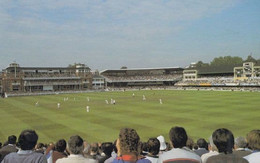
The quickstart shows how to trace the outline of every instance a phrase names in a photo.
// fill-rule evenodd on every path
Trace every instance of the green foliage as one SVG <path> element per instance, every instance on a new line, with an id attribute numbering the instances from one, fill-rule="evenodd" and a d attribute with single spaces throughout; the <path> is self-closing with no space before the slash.
<path id="1" fill-rule="evenodd" d="M 229 56 L 226 56 L 222 57 L 214 58 L 212 62 L 209 64 L 212 66 L 218 66 L 233 65 L 238 65 L 243 63 L 243 59 L 240 57 L 233 57 Z"/>
<path id="2" fill-rule="evenodd" d="M 246 62 L 250 62 L 257 63 L 257 60 L 250 55 L 249 55 L 245 61 Z"/>
<path id="3" fill-rule="evenodd" d="M 196 64 L 196 67 L 200 68 L 203 67 L 208 67 L 210 65 L 207 63 L 203 63 L 202 61 L 198 61 Z"/>

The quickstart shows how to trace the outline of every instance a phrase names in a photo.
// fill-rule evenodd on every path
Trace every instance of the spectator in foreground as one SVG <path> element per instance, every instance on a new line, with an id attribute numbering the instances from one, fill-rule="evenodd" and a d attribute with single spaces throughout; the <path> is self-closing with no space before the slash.
<path id="1" fill-rule="evenodd" d="M 160 150 L 159 154 L 161 154 L 165 152 L 166 152 L 167 147 L 164 137 L 161 135 L 156 138 L 159 140 L 160 144 Z"/>
<path id="2" fill-rule="evenodd" d="M 104 161 L 110 158 L 113 151 L 113 147 L 114 149 L 113 144 L 112 142 L 105 142 L 101 144 L 101 150 L 104 154 L 105 155 L 100 158 L 102 159 L 99 159 L 99 163 L 104 163 Z"/>
<path id="3" fill-rule="evenodd" d="M 253 153 L 243 158 L 245 158 L 250 163 L 259 163 L 260 157 L 260 130 L 253 130 L 248 133 L 247 138 L 248 145 L 251 150 L 253 150 Z"/>
<path id="4" fill-rule="evenodd" d="M 16 142 L 17 138 L 15 135 L 12 135 L 8 137 L 8 144 L 0 149 L 0 154 L 1 158 L 0 159 L 0 163 L 4 158 L 4 157 L 10 153 L 15 152 L 19 151 L 18 150 L 16 146 Z"/>
<path id="5" fill-rule="evenodd" d="M 209 138 L 209 145 L 208 146 L 209 152 L 204 154 L 201 156 L 202 162 L 202 163 L 206 163 L 208 158 L 212 156 L 218 155 L 218 153 L 219 155 L 218 150 L 213 141 L 212 136 L 212 134 Z"/>
<path id="6" fill-rule="evenodd" d="M 97 161 L 92 159 L 83 157 L 82 153 L 83 153 L 84 146 L 83 144 L 83 140 L 80 136 L 76 135 L 75 136 L 71 136 L 68 142 L 68 150 L 70 154 L 67 158 L 62 158 L 57 160 L 56 163 L 97 163 Z"/>
<path id="7" fill-rule="evenodd" d="M 35 146 L 35 150 L 36 152 L 44 154 L 46 149 L 43 143 L 37 143 L 36 148 Z"/>
<path id="8" fill-rule="evenodd" d="M 91 158 L 98 161 L 98 160 L 102 158 L 99 152 L 99 144 L 97 143 L 92 143 L 90 146 L 90 154 L 89 158 Z"/>
<path id="9" fill-rule="evenodd" d="M 205 139 L 201 138 L 197 140 L 198 149 L 194 151 L 195 153 L 201 157 L 202 155 L 209 152 L 208 149 L 208 144 Z"/>
<path id="10" fill-rule="evenodd" d="M 195 145 L 193 139 L 190 137 L 188 137 L 186 144 L 187 145 L 183 148 L 187 148 L 185 149 L 192 151 L 193 150 Z"/>
<path id="11" fill-rule="evenodd" d="M 219 153 L 219 154 L 208 158 L 207 163 L 243 163 L 247 163 L 247 160 L 244 159 L 233 154 L 232 151 L 234 147 L 234 137 L 232 133 L 232 132 L 227 129 L 223 128 L 220 128 L 213 132 L 212 136 L 214 144 L 215 144 L 218 149 Z"/>
<path id="12" fill-rule="evenodd" d="M 115 140 L 113 144 L 113 150 L 111 154 L 111 157 L 104 161 L 104 163 L 112 163 L 117 156 L 117 151 L 118 151 L 116 146 L 117 140 Z"/>
<path id="13" fill-rule="evenodd" d="M 38 140 L 38 136 L 36 132 L 33 130 L 26 130 L 22 131 L 18 139 L 18 143 L 19 143 L 21 149 L 16 153 L 11 153 L 6 156 L 2 162 L 3 163 L 43 163 L 47 163 L 47 161 L 44 155 L 40 153 L 33 151 L 36 144 Z"/>
<path id="14" fill-rule="evenodd" d="M 57 141 L 55 145 L 51 143 L 47 149 L 46 150 L 46 155 L 48 163 L 56 163 L 57 160 L 61 158 L 67 157 L 67 155 L 65 151 L 66 149 L 66 141 L 63 139 L 61 139 Z"/>
<path id="15" fill-rule="evenodd" d="M 250 150 L 247 150 L 247 143 L 245 138 L 243 137 L 237 137 L 235 140 L 234 150 L 233 153 L 239 157 L 243 157 L 248 155 L 252 153 Z"/>
<path id="16" fill-rule="evenodd" d="M 153 163 L 157 163 L 159 157 L 158 156 L 160 149 L 160 143 L 158 139 L 156 138 L 150 138 L 147 143 L 148 153 L 146 156 L 146 158 L 150 160 Z"/>
<path id="17" fill-rule="evenodd" d="M 201 159 L 198 155 L 193 152 L 190 151 L 185 148 L 188 137 L 184 128 L 182 127 L 173 127 L 170 129 L 169 136 L 170 140 L 172 144 L 173 149 L 164 153 L 160 155 L 159 154 L 159 158 L 158 163 L 162 163 L 172 162 L 170 163 L 177 162 L 175 163 L 182 161 L 186 163 L 201 163 Z"/>
<path id="18" fill-rule="evenodd" d="M 113 163 L 129 163 L 133 162 L 140 163 L 151 163 L 150 160 L 146 159 L 142 156 L 139 154 L 141 153 L 140 138 L 136 131 L 134 129 L 128 128 L 122 128 L 120 131 L 118 141 L 117 139 L 117 144 L 116 144 L 118 152 L 117 151 L 118 156 L 113 161 Z"/>

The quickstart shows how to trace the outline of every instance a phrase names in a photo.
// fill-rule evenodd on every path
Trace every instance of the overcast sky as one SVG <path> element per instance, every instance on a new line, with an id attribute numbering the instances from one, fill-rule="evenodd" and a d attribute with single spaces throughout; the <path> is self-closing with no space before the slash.
<path id="1" fill-rule="evenodd" d="M 173 67 L 178 66 L 183 67 L 200 60 L 207 62 L 211 61 L 214 57 L 225 56 L 239 56 L 244 59 L 251 54 L 256 58 L 260 58 L 260 0 L 0 0 L 0 69 L 6 68 L 10 63 L 14 61 L 24 67 L 40 66 L 43 67 L 51 66 L 56 67 L 67 66 L 76 62 L 84 63 L 89 66 L 92 70 L 118 69 L 124 66 L 132 68 Z"/>

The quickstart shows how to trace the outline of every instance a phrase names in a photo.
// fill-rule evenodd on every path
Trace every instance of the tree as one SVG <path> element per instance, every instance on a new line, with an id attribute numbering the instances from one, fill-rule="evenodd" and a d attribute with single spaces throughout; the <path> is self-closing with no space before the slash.
<path id="1" fill-rule="evenodd" d="M 229 56 L 226 56 L 222 57 L 214 58 L 213 60 L 210 64 L 210 66 L 218 66 L 233 65 L 238 65 L 243 63 L 243 59 L 240 57 L 233 57 Z"/>
<path id="2" fill-rule="evenodd" d="M 195 66 L 199 68 L 202 67 L 206 67 L 210 65 L 207 63 L 203 63 L 202 61 L 198 61 Z"/>
<path id="3" fill-rule="evenodd" d="M 250 62 L 257 63 L 257 60 L 250 55 L 249 55 L 245 61 L 246 62 Z"/>

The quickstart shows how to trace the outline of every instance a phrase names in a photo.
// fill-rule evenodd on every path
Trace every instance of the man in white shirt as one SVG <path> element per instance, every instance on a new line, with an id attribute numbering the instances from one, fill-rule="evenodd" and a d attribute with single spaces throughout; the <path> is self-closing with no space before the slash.
<path id="1" fill-rule="evenodd" d="M 174 148 L 160 155 L 159 156 L 158 163 L 165 163 L 169 162 L 170 163 L 182 161 L 197 163 L 201 163 L 202 162 L 200 157 L 196 154 L 184 148 L 186 144 L 188 137 L 184 128 L 183 127 L 179 127 L 175 126 L 177 127 L 172 127 L 169 133 L 170 140 L 173 147 Z"/>
<path id="2" fill-rule="evenodd" d="M 251 148 L 253 151 L 253 153 L 249 155 L 244 157 L 249 163 L 259 163 L 260 157 L 260 130 L 253 130 L 249 132 L 247 136 L 247 140 L 249 148 Z"/>

